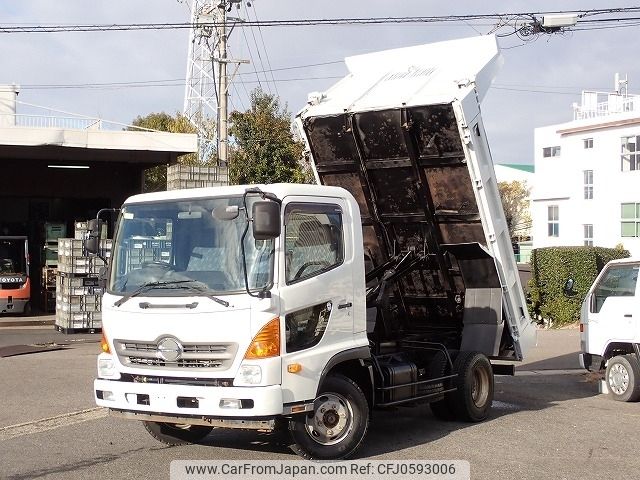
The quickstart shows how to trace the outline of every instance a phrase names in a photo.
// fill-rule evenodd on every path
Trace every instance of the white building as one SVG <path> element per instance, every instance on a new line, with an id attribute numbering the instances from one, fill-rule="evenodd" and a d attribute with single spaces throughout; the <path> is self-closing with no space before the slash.
<path id="1" fill-rule="evenodd" d="M 634 255 L 640 255 L 640 96 L 626 94 L 626 81 L 616 83 L 625 87 L 615 93 L 583 91 L 581 105 L 574 104 L 574 121 L 535 129 L 535 176 L 532 193 L 533 247 L 588 245 L 611 247 L 621 244 Z"/>

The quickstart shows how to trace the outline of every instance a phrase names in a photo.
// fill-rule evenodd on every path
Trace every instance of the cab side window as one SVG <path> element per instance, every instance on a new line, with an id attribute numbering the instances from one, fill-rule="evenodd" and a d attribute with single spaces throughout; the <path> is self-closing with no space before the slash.
<path id="1" fill-rule="evenodd" d="M 324 204 L 310 204 L 292 203 L 285 208 L 285 271 L 287 285 L 319 275 L 343 263 L 344 254 L 342 212 L 338 205 Z"/>
<path id="2" fill-rule="evenodd" d="M 631 296 L 635 296 L 638 274 L 640 267 L 639 265 L 620 265 L 616 266 L 611 266 L 600 280 L 593 293 L 594 299 L 592 306 L 592 311 L 597 314 L 601 309 L 604 302 L 608 297 Z"/>

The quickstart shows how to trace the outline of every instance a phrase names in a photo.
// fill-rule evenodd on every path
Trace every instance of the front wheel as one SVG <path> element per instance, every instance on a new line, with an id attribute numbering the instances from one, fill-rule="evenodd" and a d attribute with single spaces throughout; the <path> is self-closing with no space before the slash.
<path id="1" fill-rule="evenodd" d="M 608 361 L 605 375 L 607 386 L 611 396 L 614 400 L 628 402 L 637 401 L 640 397 L 640 366 L 635 355 L 620 355 L 612 358 Z"/>
<path id="2" fill-rule="evenodd" d="M 192 444 L 200 441 L 206 437 L 213 429 L 212 427 L 196 425 L 178 424 L 163 423 L 159 422 L 143 421 L 144 426 L 150 435 L 162 443 L 173 446 Z"/>
<path id="3" fill-rule="evenodd" d="M 305 458 L 327 460 L 343 459 L 352 455 L 360 445 L 367 431 L 369 419 L 369 408 L 365 395 L 357 384 L 349 378 L 336 374 L 326 378 L 321 388 L 321 392 L 314 402 L 314 410 L 306 415 L 295 418 L 290 421 L 289 427 L 292 438 L 295 443 L 294 451 Z"/>

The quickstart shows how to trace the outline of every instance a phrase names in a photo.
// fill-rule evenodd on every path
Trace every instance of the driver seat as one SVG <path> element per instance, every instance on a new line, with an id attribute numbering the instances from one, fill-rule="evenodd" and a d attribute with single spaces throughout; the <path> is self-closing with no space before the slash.
<path id="1" fill-rule="evenodd" d="M 336 260 L 336 253 L 335 242 L 331 242 L 331 237 L 330 226 L 321 224 L 317 219 L 301 221 L 298 228 L 298 234 L 292 248 L 288 250 L 287 254 L 288 266 L 288 280 L 293 279 L 302 266 L 310 262 L 323 262 L 330 265 L 335 264 Z M 315 270 L 319 270 L 323 268 L 321 265 L 313 265 L 303 273 L 308 274 Z"/>

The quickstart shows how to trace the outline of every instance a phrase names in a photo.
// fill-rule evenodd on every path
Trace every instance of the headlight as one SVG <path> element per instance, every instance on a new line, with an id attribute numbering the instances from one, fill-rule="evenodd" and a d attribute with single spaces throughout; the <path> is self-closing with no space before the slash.
<path id="1" fill-rule="evenodd" d="M 254 365 L 241 365 L 237 375 L 234 381 L 234 386 L 247 385 L 256 385 L 262 383 L 262 371 L 260 366 Z"/>

